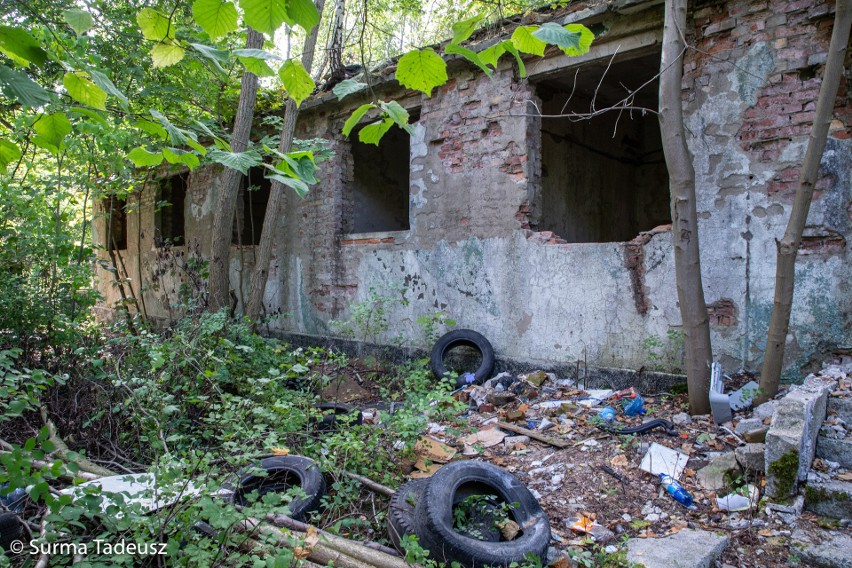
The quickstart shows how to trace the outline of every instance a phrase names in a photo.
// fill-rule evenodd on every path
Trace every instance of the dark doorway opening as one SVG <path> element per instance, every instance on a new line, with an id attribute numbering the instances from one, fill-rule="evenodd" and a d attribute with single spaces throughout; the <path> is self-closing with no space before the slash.
<path id="1" fill-rule="evenodd" d="M 189 174 L 185 172 L 164 178 L 160 182 L 155 214 L 156 240 L 156 247 L 164 244 L 181 245 L 185 244 L 185 203 Z"/>
<path id="2" fill-rule="evenodd" d="M 271 181 L 264 176 L 264 167 L 254 167 L 249 170 L 248 175 L 242 178 L 233 231 L 232 243 L 240 245 L 259 245 L 263 228 L 263 224 L 271 189 Z"/>

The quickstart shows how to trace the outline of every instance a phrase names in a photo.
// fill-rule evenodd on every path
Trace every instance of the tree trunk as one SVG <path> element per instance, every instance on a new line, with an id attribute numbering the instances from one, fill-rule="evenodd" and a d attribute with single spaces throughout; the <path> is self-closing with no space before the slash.
<path id="1" fill-rule="evenodd" d="M 845 55 L 849 41 L 852 22 L 852 0 L 837 0 L 834 25 L 822 83 L 820 89 L 813 123 L 788 224 L 781 241 L 776 243 L 777 257 L 774 302 L 767 335 L 766 351 L 761 371 L 759 402 L 774 396 L 778 390 L 794 292 L 795 263 L 807 219 L 821 160 L 827 141 L 827 137 L 839 84 L 843 74 Z"/>
<path id="2" fill-rule="evenodd" d="M 345 71 L 342 62 L 343 40 L 343 30 L 345 15 L 345 0 L 335 0 L 335 16 L 333 25 L 333 29 L 329 52 L 330 72 L 329 84 L 336 84 L 345 79 Z"/>
<path id="3" fill-rule="evenodd" d="M 237 169 L 226 168 L 220 180 L 212 228 L 211 258 L 209 269 L 209 310 L 215 311 L 229 306 L 230 293 L 229 268 L 229 255 L 233 229 L 233 223 L 242 175 Z M 238 153 L 246 151 L 250 136 L 258 85 L 258 77 L 246 70 L 242 75 L 239 102 L 230 144 L 233 152 Z M 246 49 L 260 49 L 263 44 L 263 35 L 249 27 L 247 32 Z"/>
<path id="4" fill-rule="evenodd" d="M 665 15 L 659 93 L 659 119 L 665 158 L 670 180 L 672 226 L 678 299 L 685 338 L 686 364 L 690 409 L 691 414 L 706 414 L 710 412 L 709 399 L 710 367 L 712 359 L 708 319 L 701 277 L 695 187 L 695 174 L 690 153 L 686 144 L 683 118 L 681 86 L 683 73 L 684 35 L 686 28 L 687 0 L 667 0 L 665 7 Z"/>
<path id="5" fill-rule="evenodd" d="M 272 247 L 276 223 L 285 186 L 279 182 L 273 180 L 263 223 L 260 242 L 258 247 L 246 314 L 251 321 L 255 323 L 260 319 L 263 309 L 263 300 L 272 254 Z M 285 118 L 280 135 L 279 151 L 283 153 L 289 152 L 291 148 L 298 116 L 298 108 L 292 99 L 288 98 L 285 104 Z M 305 39 L 302 57 L 302 63 L 306 71 L 310 74 L 313 61 L 319 26 L 317 24 L 310 32 Z M 316 7 L 321 19 L 324 6 L 326 0 L 316 0 Z"/>

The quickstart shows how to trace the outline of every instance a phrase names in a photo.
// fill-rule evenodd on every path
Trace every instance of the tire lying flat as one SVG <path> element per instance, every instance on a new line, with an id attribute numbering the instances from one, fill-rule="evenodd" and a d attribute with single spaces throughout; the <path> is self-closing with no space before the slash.
<path id="1" fill-rule="evenodd" d="M 491 376 L 494 366 L 494 353 L 493 348 L 488 340 L 478 332 L 467 329 L 458 329 L 450 332 L 440 337 L 433 347 L 430 359 L 430 367 L 434 375 L 438 378 L 443 378 L 448 371 L 445 365 L 444 360 L 449 351 L 458 347 L 469 347 L 478 351 L 482 359 L 479 368 L 475 371 L 473 383 L 480 384 Z M 462 376 L 458 376 L 456 386 L 461 388 L 467 384 Z"/>
<path id="2" fill-rule="evenodd" d="M 414 530 L 424 548 L 430 551 L 430 556 L 439 562 L 457 562 L 466 567 L 507 566 L 513 563 L 523 564 L 530 553 L 544 560 L 551 537 L 549 520 L 539 504 L 527 488 L 516 478 L 505 470 L 487 463 L 467 461 L 448 464 L 434 474 L 425 488 L 415 509 Z M 486 487 L 504 503 L 517 504 L 511 511 L 510 515 L 523 531 L 514 540 L 495 542 L 484 541 L 461 534 L 453 528 L 453 506 L 456 494 L 462 485 Z"/>
<path id="3" fill-rule="evenodd" d="M 400 486 L 390 500 L 387 516 L 387 528 L 388 536 L 393 545 L 400 553 L 406 554 L 400 543 L 404 537 L 415 534 L 413 520 L 416 505 L 419 501 L 425 488 L 428 483 L 429 479 L 413 479 Z"/>
<path id="4" fill-rule="evenodd" d="M 363 424 L 363 416 L 360 410 L 353 405 L 342 403 L 327 402 L 314 405 L 323 416 L 316 426 L 319 431 L 335 431 L 341 426 L 354 426 Z"/>
<path id="5" fill-rule="evenodd" d="M 250 470 L 246 470 L 238 474 L 239 481 L 232 498 L 234 503 L 240 505 L 248 505 L 247 495 L 256 490 L 260 496 L 270 492 L 284 492 L 298 485 L 306 495 L 302 498 L 294 498 L 288 505 L 289 517 L 302 522 L 309 513 L 318 509 L 322 498 L 326 492 L 325 482 L 317 464 L 311 459 L 300 456 L 275 456 L 264 459 L 254 467 L 266 470 L 267 476 L 258 475 Z"/>

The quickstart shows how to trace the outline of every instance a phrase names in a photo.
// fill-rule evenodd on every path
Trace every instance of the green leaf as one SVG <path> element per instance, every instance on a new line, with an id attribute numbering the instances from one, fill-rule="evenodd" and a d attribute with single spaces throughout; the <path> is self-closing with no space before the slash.
<path id="1" fill-rule="evenodd" d="M 7 98 L 17 100 L 23 107 L 36 107 L 51 102 L 53 98 L 52 94 L 33 81 L 25 74 L 9 68 L 0 64 L 0 89 Z"/>
<path id="2" fill-rule="evenodd" d="M 287 0 L 287 13 L 290 20 L 288 23 L 291 25 L 295 24 L 300 26 L 308 32 L 319 23 L 320 17 L 313 0 Z"/>
<path id="3" fill-rule="evenodd" d="M 552 44 L 564 49 L 572 48 L 580 50 L 580 41 L 581 33 L 569 31 L 564 27 L 554 22 L 549 22 L 542 25 L 539 29 L 532 33 L 533 36 L 547 43 Z"/>
<path id="4" fill-rule="evenodd" d="M 223 73 L 227 73 L 222 66 L 223 63 L 227 64 L 229 60 L 229 53 L 225 50 L 216 49 L 207 45 L 196 43 L 191 43 L 190 46 L 194 48 L 197 52 L 207 59 L 212 62 L 216 69 Z"/>
<path id="5" fill-rule="evenodd" d="M 218 135 L 211 130 L 207 125 L 202 122 L 196 120 L 193 123 L 200 131 L 212 138 L 217 145 L 218 146 L 228 152 L 232 151 L 231 150 L 230 145 L 223 139 Z"/>
<path id="6" fill-rule="evenodd" d="M 147 167 L 156 166 L 163 162 L 164 156 L 162 152 L 151 152 L 140 146 L 130 151 L 126 157 L 133 162 L 136 167 Z"/>
<path id="7" fill-rule="evenodd" d="M 445 48 L 445 52 L 449 54 L 456 54 L 460 55 L 481 69 L 489 78 L 492 74 L 492 70 L 487 67 L 481 60 L 477 53 L 467 48 L 454 44 L 448 44 Z"/>
<path id="8" fill-rule="evenodd" d="M 107 125 L 107 120 L 100 114 L 90 109 L 82 107 L 72 107 L 69 109 L 69 113 L 83 117 L 92 119 L 102 125 Z"/>
<path id="9" fill-rule="evenodd" d="M 315 174 L 317 167 L 311 152 L 303 151 L 299 152 L 292 152 L 282 156 L 282 159 L 274 168 L 309 184 L 314 184 L 318 183 Z"/>
<path id="10" fill-rule="evenodd" d="M 192 6 L 193 17 L 200 27 L 213 39 L 237 30 L 237 25 L 238 17 L 236 8 L 233 2 L 218 0 L 196 0 Z"/>
<path id="11" fill-rule="evenodd" d="M 281 174 L 274 174 L 266 176 L 270 180 L 276 181 L 284 185 L 293 188 L 299 197 L 304 198 L 309 191 L 309 186 L 304 181 Z"/>
<path id="12" fill-rule="evenodd" d="M 366 126 L 359 131 L 359 138 L 361 142 L 378 146 L 381 139 L 388 130 L 393 126 L 394 122 L 390 117 L 381 121 Z"/>
<path id="13" fill-rule="evenodd" d="M 185 143 L 189 146 L 194 149 L 198 152 L 204 157 L 207 153 L 207 149 L 201 144 L 197 141 L 195 133 L 188 131 L 184 131 L 187 136 Z"/>
<path id="14" fill-rule="evenodd" d="M 248 175 L 248 170 L 253 167 L 260 165 L 262 162 L 261 156 L 256 150 L 250 150 L 241 153 L 225 152 L 217 149 L 209 150 L 208 158 L 227 167 L 233 169 L 240 171 L 244 175 Z"/>
<path id="15" fill-rule="evenodd" d="M 469 19 L 458 22 L 452 25 L 453 37 L 451 44 L 459 44 L 470 37 L 484 17 L 484 15 L 478 15 Z"/>
<path id="16" fill-rule="evenodd" d="M 143 35 L 146 39 L 160 42 L 169 39 L 174 39 L 175 35 L 175 27 L 171 22 L 169 18 L 152 8 L 143 8 L 138 13 L 136 18 Z"/>
<path id="17" fill-rule="evenodd" d="M 568 56 L 576 56 L 585 54 L 589 52 L 592 43 L 595 38 L 594 33 L 585 26 L 581 24 L 569 24 L 563 27 L 569 32 L 580 34 L 579 42 L 577 47 L 570 47 L 562 48 L 562 51 Z"/>
<path id="18" fill-rule="evenodd" d="M 249 57 L 267 61 L 281 61 L 282 57 L 262 49 L 247 49 L 237 49 L 232 51 L 233 55 L 240 57 Z"/>
<path id="19" fill-rule="evenodd" d="M 107 96 L 106 92 L 90 80 L 86 72 L 77 72 L 68 72 L 64 75 L 63 84 L 69 95 L 80 103 L 86 105 L 102 110 L 106 110 L 105 103 Z"/>
<path id="20" fill-rule="evenodd" d="M 7 26 L 0 26 L 0 51 L 14 61 L 20 65 L 26 67 L 33 63 L 41 67 L 45 62 L 47 58 L 47 52 L 42 49 L 38 41 L 27 32 L 21 29 Z"/>
<path id="21" fill-rule="evenodd" d="M 64 139 L 72 130 L 72 126 L 66 115 L 62 113 L 56 113 L 43 115 L 33 124 L 33 128 L 38 135 L 53 148 L 46 148 L 57 155 Z"/>
<path id="22" fill-rule="evenodd" d="M 146 119 L 140 119 L 132 125 L 135 127 L 150 135 L 154 136 L 161 139 L 166 139 L 168 135 L 167 131 L 160 125 Z"/>
<path id="23" fill-rule="evenodd" d="M 519 52 L 540 56 L 544 55 L 547 43 L 532 34 L 540 29 L 536 26 L 519 26 L 513 33 L 510 39 Z"/>
<path id="24" fill-rule="evenodd" d="M 81 36 L 93 26 L 93 18 L 91 14 L 84 10 L 70 9 L 62 12 L 64 19 L 74 31 L 77 36 Z"/>
<path id="25" fill-rule="evenodd" d="M 431 92 L 435 87 L 445 84 L 448 79 L 446 71 L 446 62 L 430 48 L 421 50 L 414 50 L 404 55 L 399 59 L 395 76 L 398 82 L 407 88 L 414 89 L 425 93 L 427 97 L 431 96 Z"/>
<path id="26" fill-rule="evenodd" d="M 150 52 L 152 59 L 154 68 L 165 67 L 178 63 L 184 56 L 185 50 L 177 44 L 171 41 L 168 41 L 154 45 Z"/>
<path id="27" fill-rule="evenodd" d="M 150 114 L 159 121 L 173 144 L 180 145 L 186 144 L 188 137 L 185 131 L 175 126 L 161 113 L 155 109 L 149 109 Z"/>
<path id="28" fill-rule="evenodd" d="M 521 78 L 526 77 L 526 71 L 524 63 L 521 57 L 519 52 L 511 41 L 512 40 L 506 40 L 500 44 L 510 53 L 515 57 L 519 70 L 519 74 Z"/>
<path id="29" fill-rule="evenodd" d="M 351 131 L 360 121 L 368 111 L 377 107 L 373 104 L 367 103 L 362 105 L 352 113 L 343 126 L 342 133 L 348 137 Z"/>
<path id="30" fill-rule="evenodd" d="M 367 87 L 367 84 L 351 79 L 345 79 L 333 87 L 332 91 L 338 98 L 338 100 L 342 100 L 346 96 L 357 92 Z"/>
<path id="31" fill-rule="evenodd" d="M 274 71 L 264 60 L 252 57 L 238 57 L 239 61 L 244 65 L 246 71 L 251 73 L 259 77 L 267 77 L 276 75 Z"/>
<path id="32" fill-rule="evenodd" d="M 191 171 L 200 164 L 199 158 L 193 153 L 175 148 L 169 147 L 165 147 L 162 151 L 163 155 L 168 162 L 172 164 L 182 164 L 187 165 Z"/>
<path id="33" fill-rule="evenodd" d="M 21 158 L 22 154 L 18 146 L 12 142 L 5 140 L 0 140 L 0 171 L 6 173 L 6 166 L 10 163 L 18 161 Z"/>
<path id="34" fill-rule="evenodd" d="M 289 96 L 296 102 L 297 106 L 311 94 L 315 88 L 315 84 L 313 80 L 299 61 L 290 59 L 286 61 L 279 71 L 279 76 Z"/>
<path id="35" fill-rule="evenodd" d="M 490 47 L 482 51 L 478 54 L 481 62 L 486 65 L 489 65 L 496 69 L 499 59 L 506 51 L 506 49 L 502 42 L 493 45 Z"/>
<path id="36" fill-rule="evenodd" d="M 98 71 L 90 69 L 88 72 L 93 82 L 110 95 L 118 99 L 121 106 L 127 111 L 128 106 L 128 99 L 114 84 L 107 75 Z"/>
<path id="37" fill-rule="evenodd" d="M 401 106 L 398 102 L 394 101 L 387 102 L 381 101 L 380 106 L 393 121 L 396 124 L 410 134 L 413 134 L 413 130 L 409 124 L 409 114 L 406 109 Z"/>
<path id="38" fill-rule="evenodd" d="M 287 12 L 287 4 L 286 0 L 240 0 L 240 6 L 243 11 L 244 20 L 247 25 L 262 33 L 273 36 L 276 30 L 286 21 L 291 22 Z"/>

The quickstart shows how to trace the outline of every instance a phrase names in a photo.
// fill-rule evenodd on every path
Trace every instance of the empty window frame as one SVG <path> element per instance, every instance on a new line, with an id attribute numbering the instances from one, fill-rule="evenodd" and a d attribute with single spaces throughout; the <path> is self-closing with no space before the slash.
<path id="1" fill-rule="evenodd" d="M 406 231 L 410 229 L 410 199 L 409 195 L 410 157 L 410 135 L 394 125 L 383 137 L 378 146 L 359 142 L 359 130 L 354 130 L 349 139 L 353 163 L 353 170 L 348 189 L 351 209 L 344 222 L 344 233 L 355 233 Z M 410 111 L 409 123 L 414 124 L 419 118 L 419 111 Z"/>
<path id="2" fill-rule="evenodd" d="M 613 110 L 586 119 L 546 116 L 572 113 L 589 113 L 592 108 L 599 110 L 614 106 L 629 93 L 649 81 L 632 99 L 630 106 L 656 110 L 658 106 L 658 83 L 653 79 L 659 70 L 659 50 L 645 55 L 610 64 L 610 60 L 589 63 L 537 83 L 537 94 L 542 104 L 541 151 L 541 188 L 538 220 L 534 224 L 538 231 L 552 231 L 570 243 L 631 241 L 639 232 L 671 222 L 667 171 L 663 154 L 658 120 L 656 113 L 633 110 Z"/>
<path id="3" fill-rule="evenodd" d="M 185 203 L 189 176 L 187 172 L 161 179 L 159 183 L 155 213 L 155 240 L 156 246 L 161 246 L 165 243 L 173 245 L 184 245 L 186 237 L 185 226 Z"/>
<path id="4" fill-rule="evenodd" d="M 233 231 L 232 243 L 240 245 L 259 245 L 266 211 L 271 189 L 271 181 L 264 176 L 264 168 L 260 167 L 250 168 L 247 176 L 242 177 Z"/>
<path id="5" fill-rule="evenodd" d="M 111 248 L 114 250 L 127 250 L 127 223 L 126 200 L 117 197 L 113 195 L 109 197 L 103 202 L 105 221 L 104 245 L 107 249 Z"/>

